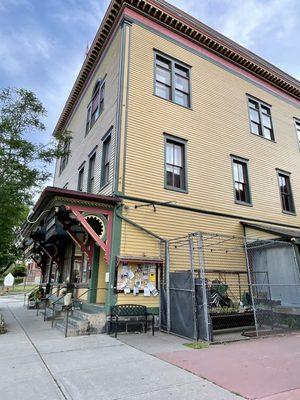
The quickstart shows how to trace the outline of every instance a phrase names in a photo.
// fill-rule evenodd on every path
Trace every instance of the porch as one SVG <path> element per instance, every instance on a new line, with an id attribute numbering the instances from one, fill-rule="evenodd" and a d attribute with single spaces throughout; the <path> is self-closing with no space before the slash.
<path id="1" fill-rule="evenodd" d="M 57 320 L 55 324 L 59 327 L 67 323 L 66 318 L 80 332 L 83 326 L 87 326 L 89 331 L 95 329 L 100 332 L 105 328 L 107 310 L 109 310 L 113 294 L 110 283 L 110 278 L 114 279 L 114 258 L 111 254 L 112 249 L 113 221 L 114 208 L 120 199 L 113 197 L 96 195 L 69 190 L 46 187 L 35 206 L 32 213 L 22 227 L 22 242 L 21 246 L 26 258 L 34 261 L 41 271 L 41 282 L 37 291 L 32 294 L 27 294 L 43 314 L 44 319 L 51 318 Z M 67 304 L 65 294 L 69 295 Z M 83 321 L 79 321 L 81 313 Z M 72 309 L 72 315 L 67 314 Z M 78 315 L 74 316 L 74 310 Z M 98 319 L 94 317 L 98 313 Z"/>

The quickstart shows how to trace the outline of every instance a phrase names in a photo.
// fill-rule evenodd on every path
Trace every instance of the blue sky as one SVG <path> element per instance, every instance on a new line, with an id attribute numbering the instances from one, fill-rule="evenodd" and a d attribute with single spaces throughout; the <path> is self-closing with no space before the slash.
<path id="1" fill-rule="evenodd" d="M 22 87 L 32 90 L 36 93 L 48 111 L 46 122 L 47 132 L 40 138 L 44 142 L 48 141 L 83 61 L 87 43 L 91 43 L 110 0 L 0 0 L 0 88 L 9 86 Z M 171 3 L 191 14 L 203 22 L 251 50 L 283 70 L 300 80 L 300 5 L 299 0 L 170 0 Z"/>

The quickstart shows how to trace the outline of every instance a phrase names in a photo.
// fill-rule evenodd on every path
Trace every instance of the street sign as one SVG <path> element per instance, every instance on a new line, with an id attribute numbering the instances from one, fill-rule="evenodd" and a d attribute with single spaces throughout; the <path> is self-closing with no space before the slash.
<path id="1" fill-rule="evenodd" d="M 14 276 L 10 273 L 4 278 L 4 286 L 7 287 L 12 287 L 14 284 L 14 280 L 15 280 Z"/>

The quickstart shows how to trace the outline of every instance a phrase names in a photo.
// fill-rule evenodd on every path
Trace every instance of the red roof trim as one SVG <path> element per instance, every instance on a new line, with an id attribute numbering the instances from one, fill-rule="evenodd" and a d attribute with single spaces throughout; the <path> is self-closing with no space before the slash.
<path id="1" fill-rule="evenodd" d="M 96 202 L 103 202 L 111 204 L 116 204 L 122 200 L 118 197 L 112 196 L 107 196 L 76 191 L 75 190 L 63 189 L 49 186 L 44 189 L 34 207 L 33 211 L 37 210 L 45 199 L 51 197 L 57 196 L 61 196 L 78 200 Z"/>

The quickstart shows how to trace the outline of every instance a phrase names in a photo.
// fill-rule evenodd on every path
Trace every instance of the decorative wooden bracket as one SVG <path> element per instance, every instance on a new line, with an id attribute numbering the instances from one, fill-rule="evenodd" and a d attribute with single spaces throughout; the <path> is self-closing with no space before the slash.
<path id="1" fill-rule="evenodd" d="M 45 246 L 41 246 L 41 247 L 45 252 L 48 256 L 49 257 L 54 261 L 56 262 L 58 268 L 59 270 L 61 266 L 61 262 L 60 258 L 57 253 L 57 246 L 53 244 L 51 244 L 51 247 L 54 247 L 56 251 L 54 254 L 53 254 L 47 250 Z"/>
<path id="2" fill-rule="evenodd" d="M 74 214 L 77 220 L 81 224 L 84 229 L 91 237 L 96 245 L 100 246 L 104 251 L 104 258 L 107 263 L 109 263 L 110 257 L 111 248 L 112 230 L 112 221 L 113 211 L 107 210 L 97 208 L 68 205 L 69 206 L 65 206 L 66 209 Z M 104 241 L 100 238 L 98 234 L 96 233 L 82 213 L 95 214 L 101 214 L 107 217 L 107 231 L 106 240 Z M 64 222 L 62 222 L 64 227 L 68 233 L 72 238 L 88 256 L 89 258 L 92 257 L 93 249 L 87 249 L 85 244 L 74 234 Z"/>

